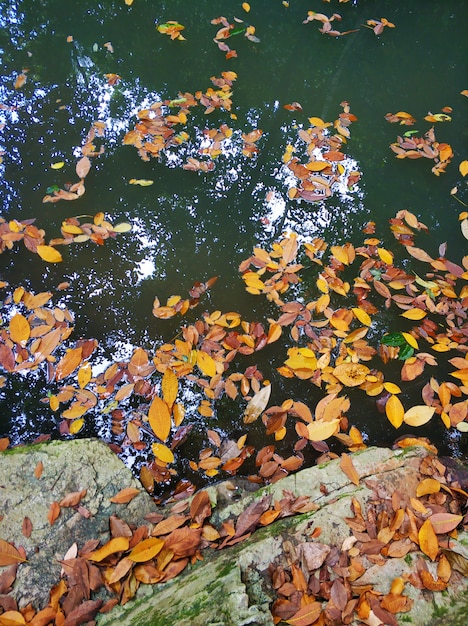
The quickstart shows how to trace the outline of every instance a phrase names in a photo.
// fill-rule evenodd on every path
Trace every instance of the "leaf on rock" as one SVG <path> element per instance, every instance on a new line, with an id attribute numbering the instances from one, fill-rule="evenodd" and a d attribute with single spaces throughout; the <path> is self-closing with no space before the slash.
<path id="1" fill-rule="evenodd" d="M 449 513 L 436 513 L 428 517 L 436 534 L 442 534 L 449 533 L 455 529 L 463 520 L 463 516 Z"/>
<path id="2" fill-rule="evenodd" d="M 127 551 L 129 547 L 129 537 L 120 536 L 112 539 L 105 544 L 100 548 L 86 555 L 86 558 L 94 562 L 101 562 L 109 556 L 116 553 L 123 552 Z"/>
<path id="3" fill-rule="evenodd" d="M 145 562 L 150 560 L 156 556 L 161 550 L 164 544 L 164 540 L 160 538 L 156 537 L 150 537 L 138 543 L 132 550 L 128 556 L 129 559 L 135 562 Z"/>
<path id="4" fill-rule="evenodd" d="M 359 475 L 354 465 L 351 457 L 347 453 L 342 453 L 340 460 L 340 468 L 353 484 L 357 486 L 359 485 Z"/>
<path id="5" fill-rule="evenodd" d="M 439 547 L 438 540 L 433 527 L 429 519 L 427 519 L 422 525 L 419 531 L 418 535 L 419 545 L 423 553 L 425 554 L 433 561 L 435 560 L 439 552 Z"/>
<path id="6" fill-rule="evenodd" d="M 129 487 L 127 488 L 122 488 L 119 492 L 109 499 L 111 503 L 120 504 L 125 504 L 129 502 L 134 498 L 140 493 L 140 489 L 134 488 Z"/>
<path id="7" fill-rule="evenodd" d="M 297 611 L 293 616 L 286 620 L 285 619 L 286 623 L 295 626 L 310 626 L 316 622 L 319 618 L 322 612 L 322 606 L 320 602 L 315 601 L 307 604 Z"/>
<path id="8" fill-rule="evenodd" d="M 23 562 L 27 561 L 12 544 L 0 538 L 0 566 L 5 566 Z"/>
<path id="9" fill-rule="evenodd" d="M 194 497 L 191 503 L 190 508 L 190 515 L 193 521 L 199 525 L 203 525 L 204 520 L 211 516 L 211 504 L 210 499 L 208 493 L 204 490 L 197 492 Z"/>

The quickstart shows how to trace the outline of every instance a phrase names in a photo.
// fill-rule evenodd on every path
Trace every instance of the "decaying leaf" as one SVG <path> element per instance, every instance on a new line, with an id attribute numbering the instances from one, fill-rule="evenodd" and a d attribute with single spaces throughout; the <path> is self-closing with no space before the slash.
<path id="1" fill-rule="evenodd" d="M 270 398 L 271 392 L 271 385 L 267 385 L 261 389 L 248 403 L 244 413 L 244 423 L 247 424 L 254 422 L 261 414 L 265 409 L 268 404 Z"/>

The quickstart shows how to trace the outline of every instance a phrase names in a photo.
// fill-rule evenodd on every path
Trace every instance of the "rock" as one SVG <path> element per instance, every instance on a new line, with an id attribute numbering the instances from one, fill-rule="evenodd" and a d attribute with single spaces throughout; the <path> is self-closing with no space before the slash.
<path id="1" fill-rule="evenodd" d="M 13 594 L 21 607 L 32 602 L 35 608 L 41 608 L 48 604 L 49 589 L 59 581 L 61 568 L 60 561 L 74 542 L 80 547 L 89 539 L 101 539 L 104 543 L 109 537 L 109 516 L 114 514 L 130 524 L 139 525 L 144 522 L 144 515 L 156 509 L 152 499 L 115 454 L 103 443 L 94 439 L 83 439 L 63 442 L 57 441 L 34 445 L 17 447 L 0 453 L 0 538 L 25 548 L 28 561 L 19 567 Z M 83 507 L 81 515 L 75 507 L 61 508 L 59 518 L 51 525 L 48 519 L 48 513 L 52 502 L 60 502 L 68 493 L 86 491 L 79 504 Z M 128 487 L 138 488 L 140 492 L 129 504 L 113 504 L 108 500 L 122 489 Z M 25 537 L 22 532 L 24 518 L 31 520 L 32 531 L 29 537 Z M 35 477 L 35 469 L 42 462 L 42 472 L 39 477 Z"/>
<path id="2" fill-rule="evenodd" d="M 406 510 L 421 480 L 420 469 L 430 455 L 427 449 L 420 447 L 401 450 L 370 448 L 352 455 L 352 463 L 359 478 L 357 485 L 342 471 L 339 459 L 317 467 L 308 468 L 253 493 L 247 490 L 242 480 L 232 479 L 229 485 L 220 484 L 207 488 L 214 511 L 209 520 L 216 528 L 229 519 L 235 522 L 246 509 L 267 501 L 284 503 L 281 510 L 300 496 L 307 496 L 314 510 L 281 518 L 253 532 L 250 538 L 224 550 L 206 549 L 177 577 L 163 584 L 140 585 L 136 597 L 122 606 L 117 605 L 109 613 L 96 615 L 98 626 L 155 626 L 173 624 L 180 626 L 269 626 L 273 624 L 271 607 L 276 598 L 271 577 L 272 572 L 290 568 L 292 563 L 308 573 L 325 563 L 337 562 L 354 544 L 357 536 L 345 519 L 353 518 L 353 507 L 360 506 L 363 512 L 376 511 L 385 503 L 393 505 L 392 494 L 397 491 L 396 507 Z M 0 454 L 0 496 L 3 504 L 0 537 L 26 549 L 29 562 L 19 567 L 13 593 L 22 607 L 31 601 L 37 609 L 46 604 L 49 588 L 59 580 L 61 558 L 74 541 L 81 547 L 89 539 L 109 539 L 108 518 L 113 513 L 134 526 L 145 524 L 144 515 L 157 509 L 150 497 L 143 491 L 127 505 L 114 505 L 108 499 L 124 487 L 140 487 L 128 469 L 102 444 L 94 440 L 75 440 L 14 449 Z M 416 626 L 447 624 L 465 626 L 467 578 L 454 568 L 446 591 L 433 592 L 410 584 L 409 577 L 422 565 L 437 578 L 437 561 L 432 562 L 414 545 L 404 557 L 384 558 L 378 549 L 367 557 L 362 548 L 356 551 L 367 567 L 354 584 L 362 588 L 367 584 L 377 598 L 389 593 L 394 579 L 402 579 L 410 611 L 397 614 L 394 623 L 410 623 Z M 64 495 L 87 489 L 80 503 L 92 514 L 88 519 L 72 508 L 62 508 L 59 517 L 52 526 L 46 518 L 52 501 L 60 502 Z M 463 568 L 468 562 L 468 534 L 459 532 L 458 538 L 451 541 L 450 550 L 458 553 Z M 31 519 L 33 531 L 28 539 L 20 534 L 25 515 Z M 42 477 L 34 477 L 34 470 L 40 460 L 43 464 Z M 367 623 L 376 626 L 382 622 L 372 613 Z M 242 496 L 232 501 L 225 494 L 238 491 Z M 354 625 L 360 623 L 355 613 Z"/>

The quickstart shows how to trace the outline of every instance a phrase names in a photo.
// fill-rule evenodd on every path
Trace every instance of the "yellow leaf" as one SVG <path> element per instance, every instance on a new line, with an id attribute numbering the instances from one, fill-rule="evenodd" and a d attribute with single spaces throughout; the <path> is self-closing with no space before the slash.
<path id="1" fill-rule="evenodd" d="M 433 561 L 435 560 L 439 552 L 439 546 L 436 534 L 431 523 L 429 519 L 422 524 L 418 534 L 419 545 L 423 553 L 425 554 Z"/>
<path id="2" fill-rule="evenodd" d="M 78 235 L 83 234 L 83 230 L 79 227 L 72 224 L 68 224 L 64 222 L 61 227 L 62 232 L 69 234 L 74 234 Z"/>
<path id="3" fill-rule="evenodd" d="M 163 444 L 159 443 L 152 443 L 152 450 L 155 457 L 164 463 L 169 463 L 169 464 L 174 462 L 174 455 L 172 451 L 168 447 Z"/>
<path id="4" fill-rule="evenodd" d="M 382 261 L 388 265 L 392 265 L 393 263 L 393 257 L 392 253 L 383 248 L 378 248 L 377 251 L 379 256 Z"/>
<path id="5" fill-rule="evenodd" d="M 385 382 L 383 386 L 385 390 L 389 393 L 393 394 L 397 394 L 401 393 L 401 390 L 399 386 L 391 382 Z"/>
<path id="6" fill-rule="evenodd" d="M 160 538 L 156 537 L 150 537 L 138 543 L 132 550 L 128 556 L 129 559 L 135 562 L 145 562 L 150 560 L 156 556 L 161 550 L 164 544 L 164 540 Z"/>
<path id="7" fill-rule="evenodd" d="M 156 396 L 151 403 L 148 414 L 149 423 L 155 435 L 162 441 L 166 441 L 169 435 L 171 427 L 171 419 L 169 409 L 166 403 L 160 398 Z"/>
<path id="8" fill-rule="evenodd" d="M 432 478 L 428 478 L 421 481 L 418 485 L 416 489 L 416 493 L 417 497 L 423 497 L 421 496 L 437 493 L 441 490 L 441 485 L 439 481 Z"/>
<path id="9" fill-rule="evenodd" d="M 400 400 L 396 395 L 392 395 L 387 402 L 385 406 L 385 409 L 387 417 L 390 422 L 396 429 L 400 427 L 403 422 L 405 413 L 404 408 Z"/>
<path id="10" fill-rule="evenodd" d="M 242 5 L 243 10 L 248 13 L 249 12 L 251 7 L 250 6 L 247 2 L 243 2 Z"/>
<path id="11" fill-rule="evenodd" d="M 100 548 L 86 555 L 86 559 L 96 562 L 100 562 L 112 554 L 128 550 L 129 544 L 129 537 L 120 536 L 112 539 L 105 544 Z"/>
<path id="12" fill-rule="evenodd" d="M 197 354 L 197 364 L 198 368 L 202 371 L 202 373 L 211 378 L 216 375 L 216 364 L 213 358 L 207 353 L 198 349 Z"/>
<path id="13" fill-rule="evenodd" d="M 59 407 L 60 403 L 56 395 L 51 395 L 49 398 L 49 404 L 50 408 L 52 411 L 56 411 Z"/>
<path id="14" fill-rule="evenodd" d="M 30 325 L 27 319 L 20 313 L 16 313 L 11 319 L 9 325 L 10 337 L 13 342 L 18 343 L 26 342 L 29 338 L 31 330 Z"/>
<path id="15" fill-rule="evenodd" d="M 114 232 L 121 233 L 123 233 L 128 232 L 132 230 L 132 228 L 131 224 L 123 222 L 118 224 L 113 228 Z"/>
<path id="16" fill-rule="evenodd" d="M 402 332 L 402 334 L 405 339 L 409 345 L 415 349 L 419 349 L 419 346 L 417 341 L 411 334 L 406 332 Z"/>
<path id="17" fill-rule="evenodd" d="M 14 610 L 6 611 L 0 615 L 0 626 L 20 626 L 27 625 L 24 616 L 18 611 Z"/>
<path id="18" fill-rule="evenodd" d="M 85 388 L 91 379 L 92 373 L 92 369 L 90 363 L 84 363 L 80 368 L 77 375 L 78 381 L 80 388 Z"/>
<path id="19" fill-rule="evenodd" d="M 82 428 L 84 424 L 84 418 L 80 418 L 75 420 L 70 424 L 69 431 L 71 435 L 77 434 Z"/>
<path id="20" fill-rule="evenodd" d="M 134 0 L 125 0 L 125 3 L 127 6 L 131 6 L 132 5 Z"/>
<path id="21" fill-rule="evenodd" d="M 417 308 L 413 308 L 408 310 L 401 314 L 401 316 L 407 319 L 414 320 L 419 320 L 423 319 L 426 315 L 426 312 L 421 309 Z"/>
<path id="22" fill-rule="evenodd" d="M 366 379 L 366 377 L 370 372 L 369 368 L 359 363 L 342 363 L 333 369 L 333 375 L 344 385 L 348 387 L 360 386 Z"/>
<path id="23" fill-rule="evenodd" d="M 416 405 L 405 412 L 404 417 L 404 422 L 411 426 L 420 426 L 428 422 L 432 417 L 435 411 L 434 407 L 430 407 L 425 405 Z"/>
<path id="24" fill-rule="evenodd" d="M 370 317 L 364 310 L 357 307 L 353 307 L 352 311 L 355 317 L 363 324 L 367 326 L 369 326 L 373 323 Z"/>
<path id="25" fill-rule="evenodd" d="M 310 423 L 306 426 L 308 434 L 308 439 L 311 441 L 323 441 L 327 439 L 333 435 L 339 430 L 339 426 L 340 420 L 337 418 L 330 421 L 325 421 L 320 419 Z"/>
<path id="26" fill-rule="evenodd" d="M 139 179 L 133 179 L 133 178 L 129 180 L 129 184 L 143 186 L 143 187 L 152 185 L 154 181 L 153 180 Z"/>
<path id="27" fill-rule="evenodd" d="M 41 258 L 45 261 L 52 263 L 57 263 L 63 261 L 62 256 L 58 250 L 52 246 L 46 245 L 37 245 L 37 252 Z"/>
<path id="28" fill-rule="evenodd" d="M 177 376 L 171 368 L 167 368 L 163 375 L 162 382 L 162 392 L 163 398 L 169 408 L 171 409 L 176 399 L 178 391 L 178 380 Z"/>
<path id="29" fill-rule="evenodd" d="M 57 170 L 63 168 L 65 164 L 65 162 L 61 161 L 63 162 L 56 162 L 51 164 L 50 167 L 55 170 Z"/>
<path id="30" fill-rule="evenodd" d="M 461 162 L 459 166 L 459 170 L 462 175 L 462 176 L 466 176 L 468 173 L 468 160 L 465 160 Z"/>
<path id="31" fill-rule="evenodd" d="M 173 415 L 174 423 L 176 427 L 180 425 L 182 422 L 184 418 L 185 414 L 185 409 L 183 405 L 179 403 L 175 403 L 173 407 Z"/>
<path id="32" fill-rule="evenodd" d="M 78 418 L 85 414 L 89 408 L 86 405 L 75 402 L 67 409 L 61 414 L 64 419 L 73 419 Z"/>

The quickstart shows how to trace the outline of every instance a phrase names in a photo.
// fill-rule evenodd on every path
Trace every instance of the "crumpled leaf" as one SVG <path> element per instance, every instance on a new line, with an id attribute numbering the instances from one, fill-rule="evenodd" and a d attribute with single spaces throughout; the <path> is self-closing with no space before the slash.
<path id="1" fill-rule="evenodd" d="M 258 419 L 258 418 L 265 409 L 268 404 L 270 398 L 271 392 L 271 385 L 266 385 L 258 392 L 253 397 L 249 402 L 246 407 L 244 414 L 244 423 L 247 424 L 251 423 Z"/>
<path id="2" fill-rule="evenodd" d="M 367 376 L 370 372 L 369 368 L 359 363 L 342 363 L 333 369 L 333 374 L 344 386 L 351 387 L 358 386 L 365 382 Z"/>

